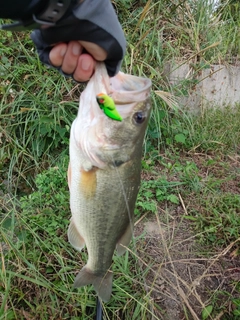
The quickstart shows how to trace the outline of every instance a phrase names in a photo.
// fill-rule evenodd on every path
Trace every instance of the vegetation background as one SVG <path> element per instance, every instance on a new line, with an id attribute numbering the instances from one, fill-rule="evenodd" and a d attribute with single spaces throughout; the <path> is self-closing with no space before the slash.
<path id="1" fill-rule="evenodd" d="M 104 305 L 104 319 L 216 319 L 240 319 L 240 259 L 239 255 L 240 221 L 240 105 L 228 106 L 222 110 L 215 106 L 202 109 L 195 115 L 189 114 L 175 102 L 178 95 L 186 95 L 197 82 L 197 77 L 186 79 L 173 86 L 167 80 L 163 71 L 166 64 L 173 61 L 192 64 L 196 73 L 212 64 L 239 64 L 240 40 L 240 5 L 238 0 L 220 1 L 200 0 L 146 1 L 114 0 L 114 4 L 128 41 L 128 49 L 121 70 L 136 75 L 150 77 L 153 83 L 152 99 L 153 110 L 144 144 L 142 164 L 142 185 L 136 205 L 136 232 L 134 240 L 125 257 L 114 257 L 113 269 L 114 273 L 113 295 L 111 301 Z M 8 31 L 0 33 L 0 220 L 1 224 L 0 235 L 1 268 L 0 273 L 0 319 L 73 319 L 93 319 L 95 315 L 95 293 L 90 286 L 73 291 L 72 284 L 76 273 L 87 258 L 87 253 L 79 254 L 67 243 L 66 232 L 70 216 L 69 199 L 66 178 L 70 126 L 77 113 L 79 96 L 84 87 L 64 78 L 53 70 L 48 69 L 39 62 L 28 33 L 12 33 Z"/>

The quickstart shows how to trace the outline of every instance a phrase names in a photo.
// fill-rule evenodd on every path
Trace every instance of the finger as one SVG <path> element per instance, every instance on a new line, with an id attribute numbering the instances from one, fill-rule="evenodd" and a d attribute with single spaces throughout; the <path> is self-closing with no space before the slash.
<path id="1" fill-rule="evenodd" d="M 67 46 L 67 50 L 64 56 L 61 68 L 64 73 L 68 74 L 72 74 L 76 68 L 76 67 L 78 63 L 79 56 L 80 56 L 82 51 L 82 47 L 78 41 L 70 41 Z"/>
<path id="2" fill-rule="evenodd" d="M 79 41 L 79 42 L 86 50 L 89 53 L 93 56 L 95 60 L 99 61 L 103 61 L 107 58 L 107 54 L 106 50 L 105 50 L 99 46 L 94 43 L 85 41 Z"/>
<path id="3" fill-rule="evenodd" d="M 55 45 L 51 50 L 49 54 L 49 58 L 52 65 L 56 67 L 60 67 L 62 65 L 64 57 L 66 53 L 67 49 L 67 44 L 65 43 L 62 43 Z"/>
<path id="4" fill-rule="evenodd" d="M 78 62 L 76 68 L 73 74 L 74 81 L 75 80 L 79 82 L 83 82 L 88 81 L 91 77 L 93 73 L 95 68 L 96 62 L 89 54 L 83 54 L 79 57 Z"/>

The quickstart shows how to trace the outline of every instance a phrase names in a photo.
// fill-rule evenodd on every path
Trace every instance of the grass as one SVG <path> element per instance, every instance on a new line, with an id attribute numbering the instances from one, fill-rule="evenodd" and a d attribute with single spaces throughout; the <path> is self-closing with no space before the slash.
<path id="1" fill-rule="evenodd" d="M 104 305 L 104 319 L 223 319 L 238 319 L 240 307 L 239 269 L 240 185 L 239 129 L 240 105 L 223 109 L 204 109 L 201 114 L 194 116 L 177 107 L 172 94 L 185 94 L 194 83 L 190 81 L 174 87 L 167 82 L 163 70 L 166 63 L 176 61 L 192 63 L 196 74 L 214 62 L 230 63 L 235 59 L 239 46 L 238 36 L 239 24 L 225 12 L 227 4 L 214 14 L 206 14 L 212 10 L 212 5 L 203 0 L 194 2 L 145 1 L 138 2 L 126 1 L 113 1 L 128 39 L 128 51 L 123 63 L 123 71 L 150 77 L 153 83 L 152 103 L 153 110 L 143 148 L 145 153 L 142 162 L 142 184 L 136 206 L 136 232 L 135 239 L 124 257 L 114 257 L 112 268 L 114 272 L 113 296 L 110 302 Z M 0 319 L 93 319 L 95 315 L 95 294 L 91 286 L 73 290 L 72 285 L 76 273 L 87 261 L 87 253 L 78 254 L 67 242 L 66 233 L 70 215 L 66 174 L 68 159 L 68 143 L 70 126 L 77 112 L 79 95 L 84 86 L 77 86 L 57 73 L 41 65 L 37 58 L 28 35 L 1 32 L 0 93 L 0 195 L 1 211 L 0 248 L 1 252 L 0 291 Z"/>
<path id="2" fill-rule="evenodd" d="M 239 188 L 239 174 L 238 157 L 233 155 L 227 158 L 222 149 L 216 149 L 214 154 L 190 152 L 176 144 L 173 151 L 169 150 L 164 153 L 153 156 L 155 149 L 150 150 L 143 159 L 143 180 L 136 207 L 136 220 L 142 219 L 142 213 L 151 221 L 156 217 L 161 220 L 160 226 L 154 222 L 157 227 L 157 240 L 147 233 L 144 237 L 139 233 L 126 256 L 122 258 L 114 257 L 113 267 L 114 275 L 113 297 L 110 303 L 104 306 L 105 319 L 149 319 L 152 313 L 156 319 L 163 319 L 166 312 L 160 300 L 152 298 L 160 295 L 159 281 L 171 291 L 165 295 L 165 300 L 175 299 L 176 291 L 181 292 L 184 306 L 192 294 L 202 307 L 201 313 L 208 305 L 212 306 L 212 314 L 216 314 L 222 310 L 226 310 L 230 304 L 238 301 L 239 291 L 233 281 L 228 284 L 233 296 L 219 290 L 208 292 L 209 300 L 207 305 L 197 293 L 193 294 L 182 274 L 181 260 L 192 265 L 194 260 L 202 259 L 217 265 L 219 259 L 231 251 L 237 260 L 239 255 L 237 248 L 240 221 L 239 216 L 239 193 L 233 193 L 232 189 Z M 77 254 L 67 242 L 66 233 L 70 215 L 68 204 L 68 192 L 65 174 L 67 169 L 68 156 L 64 156 L 53 166 L 38 174 L 35 180 L 36 185 L 35 190 L 29 194 L 18 197 L 4 197 L 1 235 L 3 246 L 1 282 L 2 290 L 2 319 L 24 319 L 28 316 L 43 320 L 47 317 L 69 319 L 93 319 L 95 310 L 95 294 L 90 286 L 76 291 L 71 288 L 75 273 L 86 262 L 87 253 Z M 194 255 L 183 246 L 191 240 L 197 244 Z M 195 128 L 201 128 L 201 118 L 192 119 Z M 205 279 L 203 267 L 197 275 L 192 271 L 192 276 Z M 186 316 L 195 312 L 191 306 L 186 307 Z M 169 266 L 175 258 L 176 265 L 172 271 Z M 161 271 L 164 267 L 171 272 L 168 276 Z M 193 235 L 183 228 L 191 228 L 195 230 Z M 227 125 L 226 121 L 222 121 L 221 130 Z M 183 292 L 177 286 L 184 285 Z M 213 273 L 210 266 L 207 274 Z M 180 236 L 182 232 L 186 233 L 184 237 Z M 175 251 L 179 245 L 181 250 Z M 235 308 L 232 316 L 237 312 Z M 159 236 L 164 238 L 159 241 Z M 171 279 L 166 281 L 171 274 Z M 208 289 L 203 286 L 203 291 Z"/>

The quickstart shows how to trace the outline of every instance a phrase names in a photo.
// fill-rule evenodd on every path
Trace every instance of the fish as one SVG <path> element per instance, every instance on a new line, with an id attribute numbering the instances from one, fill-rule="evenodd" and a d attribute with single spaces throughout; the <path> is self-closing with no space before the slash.
<path id="1" fill-rule="evenodd" d="M 74 288 L 92 284 L 99 298 L 106 303 L 111 298 L 113 275 L 111 268 L 114 251 L 119 255 L 123 255 L 132 238 L 134 222 L 134 209 L 140 185 L 141 165 L 141 160 L 144 138 L 151 111 L 151 101 L 150 97 L 151 85 L 151 79 L 135 76 L 119 72 L 116 76 L 109 78 L 104 63 L 99 62 L 96 66 L 95 72 L 80 97 L 79 107 L 76 119 L 72 123 L 70 135 L 70 157 L 68 171 L 68 183 L 70 194 L 70 201 L 71 219 L 67 234 L 69 243 L 79 252 L 86 246 L 88 255 L 88 259 L 86 264 L 77 275 L 74 281 Z M 117 121 L 107 116 L 99 105 L 97 97 L 100 93 L 109 96 L 114 102 L 116 110 L 121 117 L 121 121 Z"/>

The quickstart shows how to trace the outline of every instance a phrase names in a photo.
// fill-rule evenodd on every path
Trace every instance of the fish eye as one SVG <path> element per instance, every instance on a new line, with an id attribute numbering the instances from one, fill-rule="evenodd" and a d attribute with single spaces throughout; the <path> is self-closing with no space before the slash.
<path id="1" fill-rule="evenodd" d="M 141 124 L 145 121 L 146 117 L 144 112 L 140 111 L 138 112 L 136 112 L 133 116 L 133 120 L 134 118 L 135 123 L 140 124 Z"/>

